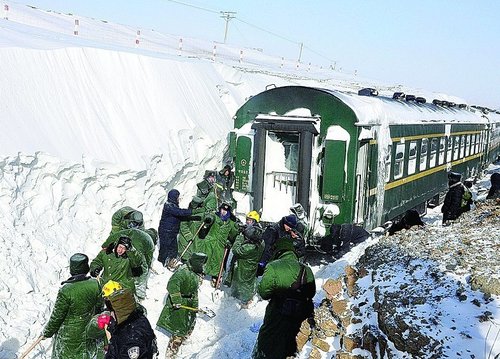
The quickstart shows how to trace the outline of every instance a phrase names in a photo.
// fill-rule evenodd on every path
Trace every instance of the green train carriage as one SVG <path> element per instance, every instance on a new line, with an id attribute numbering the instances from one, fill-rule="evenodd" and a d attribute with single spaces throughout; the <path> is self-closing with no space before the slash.
<path id="1" fill-rule="evenodd" d="M 486 166 L 499 156 L 499 115 L 494 112 L 487 114 L 480 110 L 447 106 L 375 96 L 365 96 L 332 90 L 297 86 L 286 86 L 265 91 L 252 97 L 234 115 L 234 129 L 230 136 L 230 153 L 235 165 L 235 182 L 234 195 L 241 213 L 254 209 L 262 210 L 262 219 L 275 222 L 288 213 L 289 206 L 299 202 L 306 210 L 313 236 L 322 237 L 332 223 L 355 223 L 371 229 L 402 214 L 408 209 L 415 208 L 424 213 L 429 202 L 435 201 L 447 187 L 447 172 L 451 170 L 462 173 L 466 177 L 474 177 Z"/>

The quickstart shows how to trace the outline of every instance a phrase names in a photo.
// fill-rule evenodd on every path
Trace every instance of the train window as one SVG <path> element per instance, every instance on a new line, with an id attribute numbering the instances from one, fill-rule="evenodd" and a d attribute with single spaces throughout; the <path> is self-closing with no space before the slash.
<path id="1" fill-rule="evenodd" d="M 460 148 L 460 136 L 454 136 L 453 143 L 454 141 L 453 159 L 453 160 L 457 160 L 459 158 L 460 152 L 459 154 Z"/>
<path id="2" fill-rule="evenodd" d="M 386 183 L 389 182 L 390 178 L 390 169 L 392 157 L 392 145 L 389 145 L 387 154 L 385 157 L 385 181 Z"/>
<path id="3" fill-rule="evenodd" d="M 466 135 L 465 138 L 465 155 L 466 157 L 470 155 L 471 143 L 471 135 Z"/>
<path id="4" fill-rule="evenodd" d="M 409 144 L 409 153 L 408 170 L 408 174 L 410 175 L 415 173 L 416 171 L 416 167 L 417 163 L 416 159 L 417 149 L 417 141 L 411 141 Z"/>
<path id="5" fill-rule="evenodd" d="M 437 155 L 439 143 L 439 141 L 437 138 L 433 138 L 432 140 L 431 138 L 431 145 L 430 160 L 429 167 L 431 168 L 436 166 Z"/>
<path id="6" fill-rule="evenodd" d="M 428 143 L 428 139 L 425 138 L 421 140 L 421 145 L 420 160 L 419 171 L 422 171 L 426 169 L 427 167 L 427 153 Z"/>
<path id="7" fill-rule="evenodd" d="M 444 137 L 441 137 L 439 140 L 439 148 L 438 159 L 438 163 L 436 164 L 440 165 L 444 163 L 445 161 L 445 144 L 446 142 Z"/>
<path id="8" fill-rule="evenodd" d="M 465 144 L 465 140 L 466 136 L 464 135 L 461 136 L 460 151 L 460 158 L 464 158 L 465 156 L 465 149 L 466 145 Z"/>
<path id="9" fill-rule="evenodd" d="M 446 138 L 446 144 L 447 142 L 446 149 L 447 147 L 446 161 L 452 161 L 452 157 L 453 143 L 453 137 L 450 137 L 450 136 Z"/>
<path id="10" fill-rule="evenodd" d="M 402 177 L 403 175 L 404 166 L 405 162 L 404 159 L 405 143 L 398 143 L 396 147 L 396 151 L 394 169 L 394 179 L 398 179 Z"/>
<path id="11" fill-rule="evenodd" d="M 480 136 L 479 134 L 475 134 L 474 139 L 474 152 L 475 154 L 479 153 L 479 142 Z"/>

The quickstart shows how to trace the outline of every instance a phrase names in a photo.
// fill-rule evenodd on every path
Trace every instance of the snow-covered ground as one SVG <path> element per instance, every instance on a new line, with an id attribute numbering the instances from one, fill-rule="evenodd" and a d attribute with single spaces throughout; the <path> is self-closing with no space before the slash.
<path id="1" fill-rule="evenodd" d="M 92 19 L 80 19 L 80 36 L 71 35 L 74 17 L 11 3 L 9 12 L 9 20 L 0 19 L 0 253 L 0 358 L 14 358 L 25 350 L 40 334 L 49 317 L 61 281 L 69 277 L 68 260 L 74 252 L 83 252 L 93 259 L 111 228 L 111 215 L 118 208 L 127 205 L 143 211 L 147 227 L 157 227 L 167 190 L 176 187 L 182 192 L 181 205 L 186 206 L 205 169 L 220 168 L 227 134 L 232 125 L 231 118 L 248 97 L 264 90 L 267 85 L 297 84 L 315 86 L 326 86 L 355 91 L 361 87 L 374 86 L 384 93 L 400 90 L 431 98 L 444 96 L 382 84 L 329 70 L 288 67 L 281 68 L 280 61 L 259 52 L 248 52 L 248 62 L 239 63 L 239 49 L 224 48 L 215 62 L 211 57 L 211 44 L 198 42 L 179 56 L 177 39 L 150 31 L 142 31 L 141 46 L 128 45 L 136 30 Z M 218 315 L 210 321 L 199 320 L 191 337 L 181 348 L 179 358 L 249 358 L 267 302 L 257 300 L 249 310 L 241 310 L 234 299 L 226 295 L 214 302 L 210 285 L 204 281 L 201 291 L 201 305 L 214 309 Z M 160 313 L 170 273 L 155 262 L 144 304 L 150 321 L 154 325 Z M 343 274 L 346 264 L 355 264 L 367 246 L 378 241 L 373 240 L 359 246 L 336 263 L 314 267 L 318 289 L 329 279 Z M 480 339 L 466 344 L 477 359 L 486 351 L 493 357 L 500 352 L 500 340 Z M 493 308 L 494 324 L 488 337 L 498 336 L 499 299 L 495 297 L 488 305 Z M 45 340 L 33 350 L 32 356 L 41 359 L 50 357 L 50 340 Z M 457 315 L 455 326 L 471 326 L 470 317 Z M 430 226 L 439 226 L 439 213 L 431 213 L 427 220 Z M 160 351 L 163 355 L 168 339 L 157 331 Z M 475 308 L 469 302 L 461 304 L 461 311 L 473 312 Z M 477 333 L 486 339 L 485 325 L 477 323 Z M 319 289 L 315 302 L 325 297 Z M 395 351 L 395 357 L 405 358 L 404 354 Z M 323 357 L 332 357 L 335 347 Z M 310 345 L 300 356 L 307 357 Z M 457 103 L 465 101 L 446 96 Z"/>

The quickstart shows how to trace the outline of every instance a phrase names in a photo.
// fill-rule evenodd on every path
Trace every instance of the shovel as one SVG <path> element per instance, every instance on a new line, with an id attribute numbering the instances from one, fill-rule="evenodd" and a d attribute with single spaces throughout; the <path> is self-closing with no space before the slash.
<path id="1" fill-rule="evenodd" d="M 204 315 L 206 320 L 209 320 L 215 317 L 216 315 L 214 311 L 208 308 L 197 308 L 181 305 L 178 307 L 180 308 L 197 312 L 198 313 L 200 313 Z"/>
<path id="2" fill-rule="evenodd" d="M 229 248 L 226 247 L 224 253 L 220 267 L 220 268 L 217 279 L 215 283 L 215 288 L 213 293 L 212 294 L 212 301 L 216 302 L 215 301 L 222 297 L 223 293 L 222 291 L 218 289 L 221 283 L 222 275 L 224 269 L 224 265 L 225 259 L 229 252 Z"/>
<path id="3" fill-rule="evenodd" d="M 181 254 L 172 261 L 172 263 L 167 266 L 167 270 L 168 269 L 171 271 L 175 271 L 182 257 L 187 251 L 191 245 L 194 241 L 195 237 L 197 236 L 204 224 L 204 222 L 201 223 L 201 224 L 194 235 L 193 235 L 192 239 L 188 242 L 186 247 Z"/>
<path id="4" fill-rule="evenodd" d="M 43 336 L 40 336 L 20 357 L 20 359 L 22 359 L 26 357 L 33 349 L 33 348 L 41 342 L 44 338 Z"/>

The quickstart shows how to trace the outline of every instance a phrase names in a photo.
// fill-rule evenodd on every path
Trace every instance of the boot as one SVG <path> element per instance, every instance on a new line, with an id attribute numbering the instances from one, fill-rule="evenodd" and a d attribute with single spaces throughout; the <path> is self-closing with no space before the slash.
<path id="1" fill-rule="evenodd" d="M 184 339 L 183 337 L 173 335 L 175 336 L 172 336 L 168 344 L 166 352 L 165 359 L 175 359 L 177 353 Z"/>

